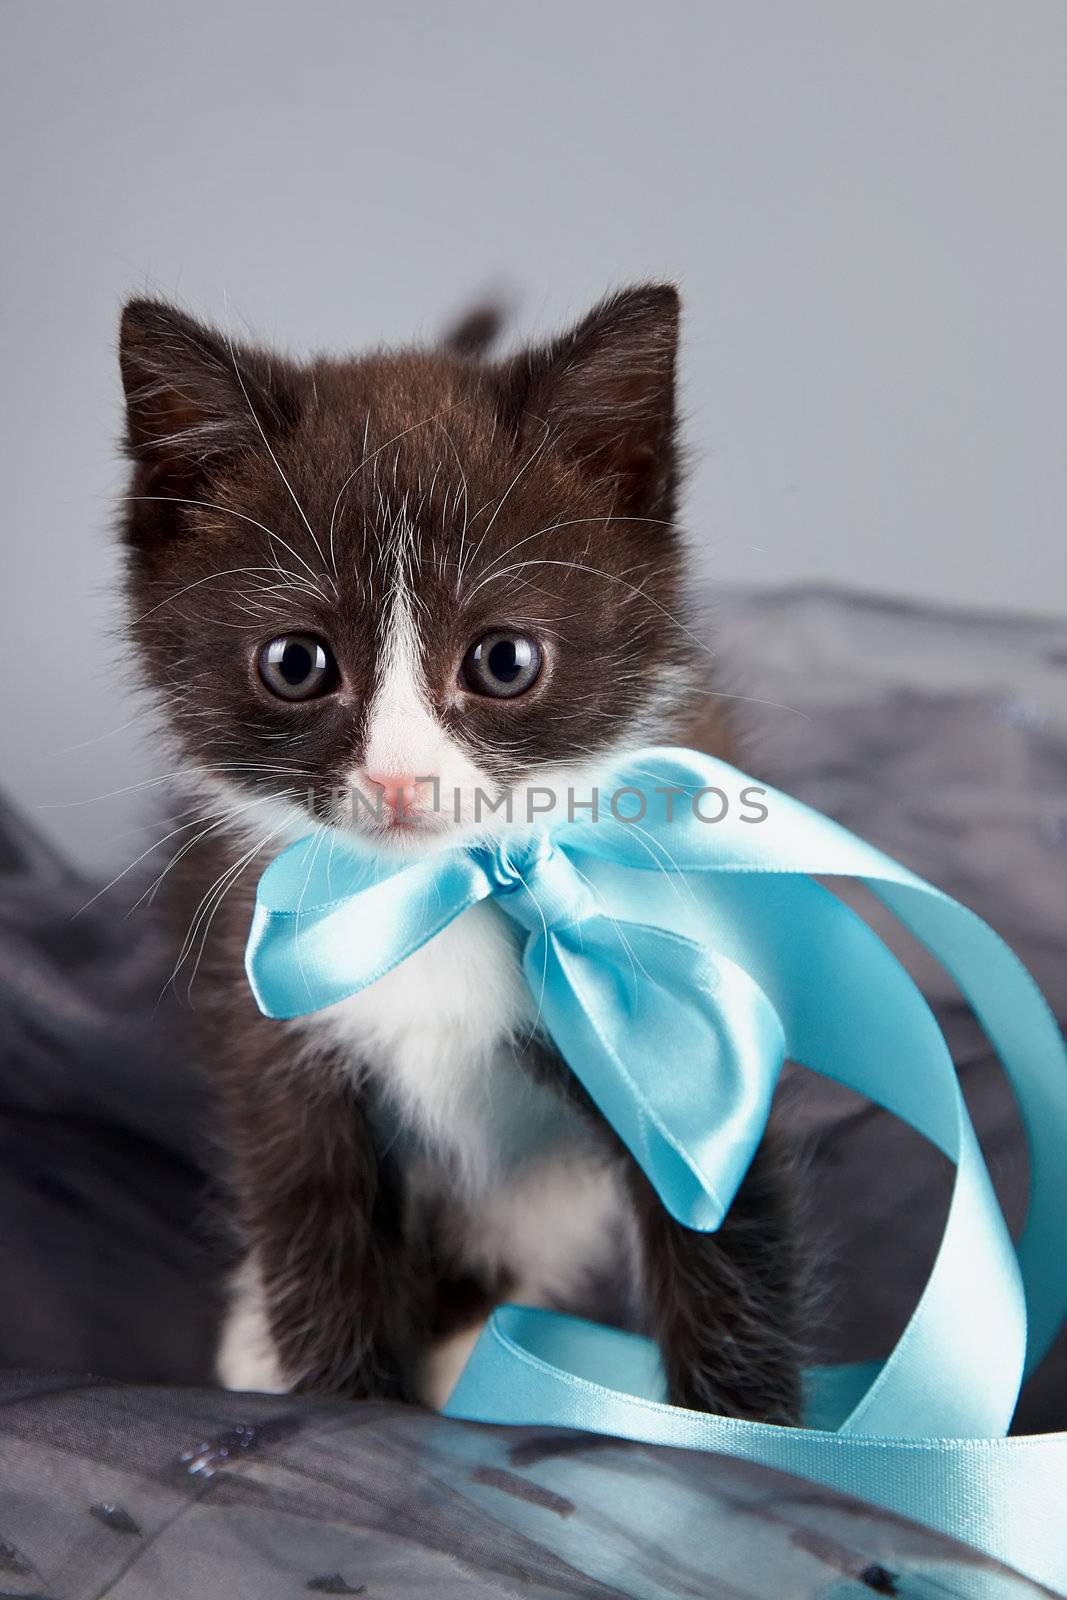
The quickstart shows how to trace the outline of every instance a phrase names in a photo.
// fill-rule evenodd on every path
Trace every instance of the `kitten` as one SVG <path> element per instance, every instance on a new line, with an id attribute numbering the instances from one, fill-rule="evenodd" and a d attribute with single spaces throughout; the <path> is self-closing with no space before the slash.
<path id="1" fill-rule="evenodd" d="M 217 1088 L 242 1251 L 217 1369 L 227 1387 L 444 1400 L 490 1308 L 504 1299 L 549 1306 L 646 1331 L 660 1344 L 672 1400 L 739 1416 L 787 1422 L 798 1414 L 795 1254 L 780 1160 L 767 1140 L 723 1228 L 709 1237 L 679 1226 L 537 1029 L 511 926 L 492 903 L 477 906 L 369 990 L 318 1015 L 283 1025 L 259 1016 L 243 976 L 242 955 L 257 872 L 288 841 L 352 829 L 385 851 L 449 848 L 478 834 L 473 795 L 536 784 L 587 786 L 606 756 L 647 742 L 693 742 L 726 754 L 727 728 L 707 707 L 706 669 L 686 624 L 686 553 L 673 521 L 679 477 L 675 391 L 678 298 L 673 287 L 644 285 L 606 300 L 563 338 L 498 361 L 481 348 L 493 322 L 469 321 L 447 347 L 298 363 L 227 339 L 161 302 L 133 300 L 122 317 L 121 354 L 133 479 L 124 517 L 132 639 L 163 714 L 190 821 L 174 820 L 179 859 L 166 878 L 181 964 L 194 968 L 199 1049 Z M 431 805 L 429 775 L 449 804 Z"/>

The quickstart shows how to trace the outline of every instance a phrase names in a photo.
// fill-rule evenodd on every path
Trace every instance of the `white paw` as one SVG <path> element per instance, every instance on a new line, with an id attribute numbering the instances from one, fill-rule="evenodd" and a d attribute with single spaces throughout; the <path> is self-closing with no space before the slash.
<path id="1" fill-rule="evenodd" d="M 228 1390 L 286 1394 L 291 1387 L 284 1374 L 269 1327 L 261 1277 L 255 1262 L 250 1257 L 237 1271 L 231 1283 L 230 1302 L 216 1359 L 216 1374 L 221 1385 Z"/>
<path id="2" fill-rule="evenodd" d="M 485 1325 L 480 1321 L 472 1327 L 456 1333 L 442 1340 L 430 1350 L 423 1360 L 419 1384 L 419 1395 L 425 1404 L 440 1411 L 448 1399 Z"/>

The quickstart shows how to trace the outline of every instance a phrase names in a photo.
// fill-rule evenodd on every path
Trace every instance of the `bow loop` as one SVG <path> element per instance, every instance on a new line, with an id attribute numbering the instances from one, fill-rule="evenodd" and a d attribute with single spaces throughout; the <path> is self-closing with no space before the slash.
<path id="1" fill-rule="evenodd" d="M 538 999 L 543 1022 L 570 1068 L 642 1167 L 666 1209 L 682 1224 L 703 1232 L 720 1227 L 763 1135 L 785 1052 L 783 1028 L 773 1005 L 754 980 L 732 961 L 671 930 L 614 919 L 594 909 L 568 926 L 558 924 L 528 941 L 525 959 L 527 980 Z"/>

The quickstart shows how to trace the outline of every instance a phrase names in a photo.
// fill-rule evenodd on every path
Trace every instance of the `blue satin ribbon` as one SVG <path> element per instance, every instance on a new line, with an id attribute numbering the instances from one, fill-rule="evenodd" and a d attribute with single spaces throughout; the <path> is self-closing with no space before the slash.
<path id="1" fill-rule="evenodd" d="M 666 1404 L 657 1352 L 646 1340 L 549 1312 L 509 1306 L 496 1311 L 451 1396 L 447 1414 L 472 1420 L 565 1426 L 742 1456 L 839 1488 L 952 1534 L 1053 1588 L 1067 1588 L 1067 1435 L 1006 1438 L 1024 1374 L 1041 1359 L 1067 1314 L 1067 1059 L 1058 1029 L 1029 974 L 987 924 L 897 863 L 789 796 L 764 788 L 765 819 L 753 823 L 736 803 L 714 824 L 691 799 L 712 788 L 734 797 L 754 781 L 726 763 L 685 750 L 642 750 L 602 781 L 602 793 L 630 790 L 626 813 L 641 820 L 562 821 L 491 846 L 445 850 L 403 865 L 336 842 L 329 855 L 295 844 L 263 873 L 247 953 L 247 973 L 261 1011 L 288 1018 L 328 1007 L 372 984 L 474 904 L 491 898 L 513 925 L 543 1028 L 680 1222 L 703 1231 L 719 1227 L 760 1141 L 785 1055 L 864 1094 L 918 1129 L 955 1163 L 955 1180 L 941 1249 L 901 1340 L 883 1363 L 810 1374 L 807 1427 L 790 1429 L 688 1411 Z M 1014 1088 L 1029 1147 L 1031 1183 L 1027 1223 L 1016 1245 L 1007 1233 L 940 1028 L 911 978 L 869 926 L 815 878 L 858 877 L 951 972 L 985 1029 Z"/>

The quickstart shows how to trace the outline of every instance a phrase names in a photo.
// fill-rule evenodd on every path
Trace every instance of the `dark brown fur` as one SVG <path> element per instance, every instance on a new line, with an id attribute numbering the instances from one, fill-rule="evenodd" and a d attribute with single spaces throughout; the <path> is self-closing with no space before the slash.
<path id="1" fill-rule="evenodd" d="M 505 784 L 547 762 L 601 749 L 621 728 L 726 754 L 728 731 L 704 679 L 687 621 L 684 548 L 674 522 L 678 477 L 674 388 L 677 298 L 672 288 L 646 287 L 607 301 L 566 338 L 495 364 L 477 354 L 495 328 L 463 329 L 448 348 L 296 363 L 226 340 L 164 304 L 135 300 L 124 313 L 121 348 L 133 479 L 124 519 L 132 636 L 184 766 L 251 799 L 277 795 L 317 816 L 363 751 L 393 550 L 380 536 L 383 516 L 404 497 L 413 519 L 423 665 L 437 716 Z M 290 1030 L 257 1014 L 240 965 L 260 856 L 254 855 L 204 923 L 203 896 L 246 849 L 227 823 L 199 841 L 166 879 L 178 944 L 195 928 L 179 966 L 195 975 L 196 1027 L 222 1110 L 237 1225 L 264 1268 L 274 1340 L 301 1389 L 358 1396 L 411 1394 L 413 1368 L 426 1341 L 481 1314 L 509 1285 L 475 1281 L 451 1259 L 447 1221 L 413 1239 L 402 1223 L 401 1175 L 375 1146 L 373 1110 L 333 1052 L 299 1053 Z M 630 1184 L 644 1248 L 648 1325 L 661 1345 L 674 1399 L 739 1415 L 786 1420 L 797 1413 L 795 1264 L 780 1169 L 768 1149 L 719 1235 L 693 1235 L 671 1221 L 632 1162 Z M 506 707 L 450 703 L 456 664 L 470 640 L 503 618 L 558 640 L 548 681 Z M 299 708 L 269 698 L 256 679 L 255 654 L 263 639 L 294 629 L 329 637 L 343 674 L 344 693 Z M 519 540 L 525 565 L 484 582 Z"/>

